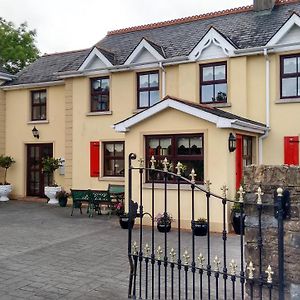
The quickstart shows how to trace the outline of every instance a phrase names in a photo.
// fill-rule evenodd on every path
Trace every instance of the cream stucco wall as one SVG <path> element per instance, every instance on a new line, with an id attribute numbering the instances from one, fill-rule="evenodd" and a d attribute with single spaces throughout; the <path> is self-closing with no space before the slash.
<path id="1" fill-rule="evenodd" d="M 10 91 L 6 93 L 6 134 L 5 153 L 13 157 L 16 162 L 9 170 L 8 175 L 8 181 L 12 183 L 14 187 L 13 193 L 17 197 L 21 197 L 26 195 L 26 144 L 43 143 L 53 143 L 53 151 L 54 157 L 60 157 L 64 158 L 65 154 L 65 135 L 64 86 L 47 87 L 47 123 L 30 122 L 30 90 L 26 89 Z M 34 125 L 39 130 L 40 138 L 35 139 L 32 134 L 32 129 Z M 55 179 L 58 184 L 64 185 L 64 177 L 60 175 L 56 174 Z"/>
<path id="2" fill-rule="evenodd" d="M 126 134 L 126 170 L 128 166 L 127 158 L 130 152 L 136 153 L 137 158 L 144 157 L 144 136 L 149 134 L 192 133 L 204 133 L 204 178 L 212 180 L 211 191 L 221 195 L 221 186 L 227 184 L 229 188 L 229 197 L 234 197 L 234 187 L 235 183 L 234 176 L 235 171 L 233 167 L 235 158 L 234 153 L 229 153 L 228 148 L 228 140 L 229 130 L 225 129 L 220 130 L 216 128 L 215 124 L 204 121 L 173 109 L 168 109 L 138 124 L 130 129 Z M 181 208 L 182 226 L 187 228 L 190 226 L 191 214 L 191 194 L 189 184 L 182 193 Z M 212 207 L 211 214 L 212 230 L 219 231 L 222 229 L 222 203 L 217 199 L 212 198 L 211 203 Z M 195 218 L 206 217 L 206 198 L 203 192 L 197 191 L 195 205 Z M 168 210 L 176 220 L 177 212 L 177 192 L 173 185 L 169 185 L 168 196 Z M 164 191 L 160 183 L 155 190 L 155 214 L 164 211 Z M 151 213 L 151 191 L 149 184 L 144 184 L 143 187 L 144 210 Z M 134 171 L 133 178 L 133 200 L 138 202 L 139 196 L 139 178 L 138 171 Z M 134 161 L 132 165 L 139 166 L 138 161 Z"/>

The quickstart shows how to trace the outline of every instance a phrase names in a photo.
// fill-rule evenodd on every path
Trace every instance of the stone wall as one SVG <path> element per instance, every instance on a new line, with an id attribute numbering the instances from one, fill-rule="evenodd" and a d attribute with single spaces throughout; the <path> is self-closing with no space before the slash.
<path id="1" fill-rule="evenodd" d="M 293 299 L 300 299 L 300 196 L 300 167 L 296 166 L 251 166 L 246 168 L 244 172 L 245 204 L 246 221 L 245 242 L 245 260 L 248 264 L 251 259 L 256 269 L 254 273 L 255 278 L 258 278 L 259 252 L 257 247 L 258 227 L 258 220 L 257 197 L 256 193 L 259 186 L 264 194 L 262 197 L 263 204 L 262 217 L 262 240 L 263 244 L 262 253 L 262 257 L 264 278 L 266 278 L 265 270 L 270 264 L 274 272 L 273 279 L 274 288 L 272 299 L 278 299 L 277 293 L 278 281 L 278 229 L 277 231 L 278 222 L 274 215 L 274 192 L 279 187 L 289 190 L 291 202 L 290 219 L 284 221 L 284 239 L 285 261 L 285 277 L 286 289 L 285 287 L 286 300 Z M 258 291 L 256 287 L 255 294 L 256 296 Z M 268 292 L 265 289 L 264 294 Z"/>

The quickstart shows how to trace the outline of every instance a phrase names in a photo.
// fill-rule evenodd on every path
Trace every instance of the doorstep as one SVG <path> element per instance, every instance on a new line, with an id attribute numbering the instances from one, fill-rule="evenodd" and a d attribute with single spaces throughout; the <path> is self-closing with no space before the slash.
<path id="1" fill-rule="evenodd" d="M 30 196 L 27 196 L 23 197 L 17 197 L 11 200 L 24 201 L 38 203 L 47 203 L 48 201 L 48 199 L 46 198 L 36 197 Z"/>

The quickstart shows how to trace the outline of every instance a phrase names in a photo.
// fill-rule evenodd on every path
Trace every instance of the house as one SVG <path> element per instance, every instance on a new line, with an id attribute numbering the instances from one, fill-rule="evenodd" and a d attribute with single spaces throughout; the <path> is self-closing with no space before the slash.
<path id="1" fill-rule="evenodd" d="M 300 58 L 300 2 L 291 0 L 268 1 L 254 0 L 254 5 L 163 22 L 111 31 L 99 42 L 89 49 L 44 55 L 18 74 L 17 78 L 6 82 L 0 88 L 0 106 L 5 108 L 5 114 L 0 114 L 0 123 L 5 132 L 0 135 L 0 151 L 14 157 L 17 162 L 9 172 L 9 180 L 14 184 L 14 197 L 41 196 L 46 182 L 41 169 L 41 157 L 48 155 L 63 158 L 65 164 L 56 175 L 56 181 L 67 189 L 72 188 L 106 189 L 109 183 L 127 184 L 128 153 L 135 152 L 138 158 L 144 158 L 148 167 L 153 154 L 159 166 L 165 157 L 174 164 L 179 161 L 187 167 L 186 176 L 194 168 L 197 174 L 197 183 L 202 184 L 207 178 L 212 182 L 211 190 L 219 194 L 221 185 L 228 184 L 230 197 L 234 197 L 236 188 L 241 184 L 243 166 L 253 164 L 299 164 Z M 213 230 L 221 230 L 221 203 L 215 203 L 211 218 Z M 204 195 L 197 193 L 196 217 L 205 216 Z M 164 210 L 160 198 L 163 193 L 160 176 L 156 179 L 157 211 Z M 171 214 L 176 210 L 174 202 L 176 190 L 171 180 L 168 184 Z M 188 202 L 182 209 L 182 224 L 190 225 L 190 206 Z M 150 196 L 149 179 L 145 173 L 143 184 L 145 199 Z M 138 173 L 133 177 L 134 187 L 134 197 L 138 198 Z M 228 149 L 228 139 L 236 136 L 236 150 Z M 39 137 L 33 137 L 32 128 L 38 129 Z M 190 186 L 182 186 L 188 196 Z"/>

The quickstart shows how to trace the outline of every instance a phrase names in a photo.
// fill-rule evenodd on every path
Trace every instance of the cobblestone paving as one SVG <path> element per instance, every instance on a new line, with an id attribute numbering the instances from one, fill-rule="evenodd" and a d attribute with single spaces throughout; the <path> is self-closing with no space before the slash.
<path id="1" fill-rule="evenodd" d="M 127 232 L 119 228 L 117 217 L 97 216 L 89 219 L 86 214 L 81 216 L 77 211 L 70 217 L 71 208 L 63 208 L 51 206 L 45 204 L 16 201 L 10 201 L 6 203 L 0 203 L 0 300 L 39 299 L 127 299 L 128 277 L 127 242 Z M 213 255 L 222 250 L 221 239 L 219 235 L 212 236 Z M 228 250 L 231 255 L 238 253 L 238 239 L 233 237 Z M 184 240 L 188 241 L 189 233 L 183 233 Z"/>

